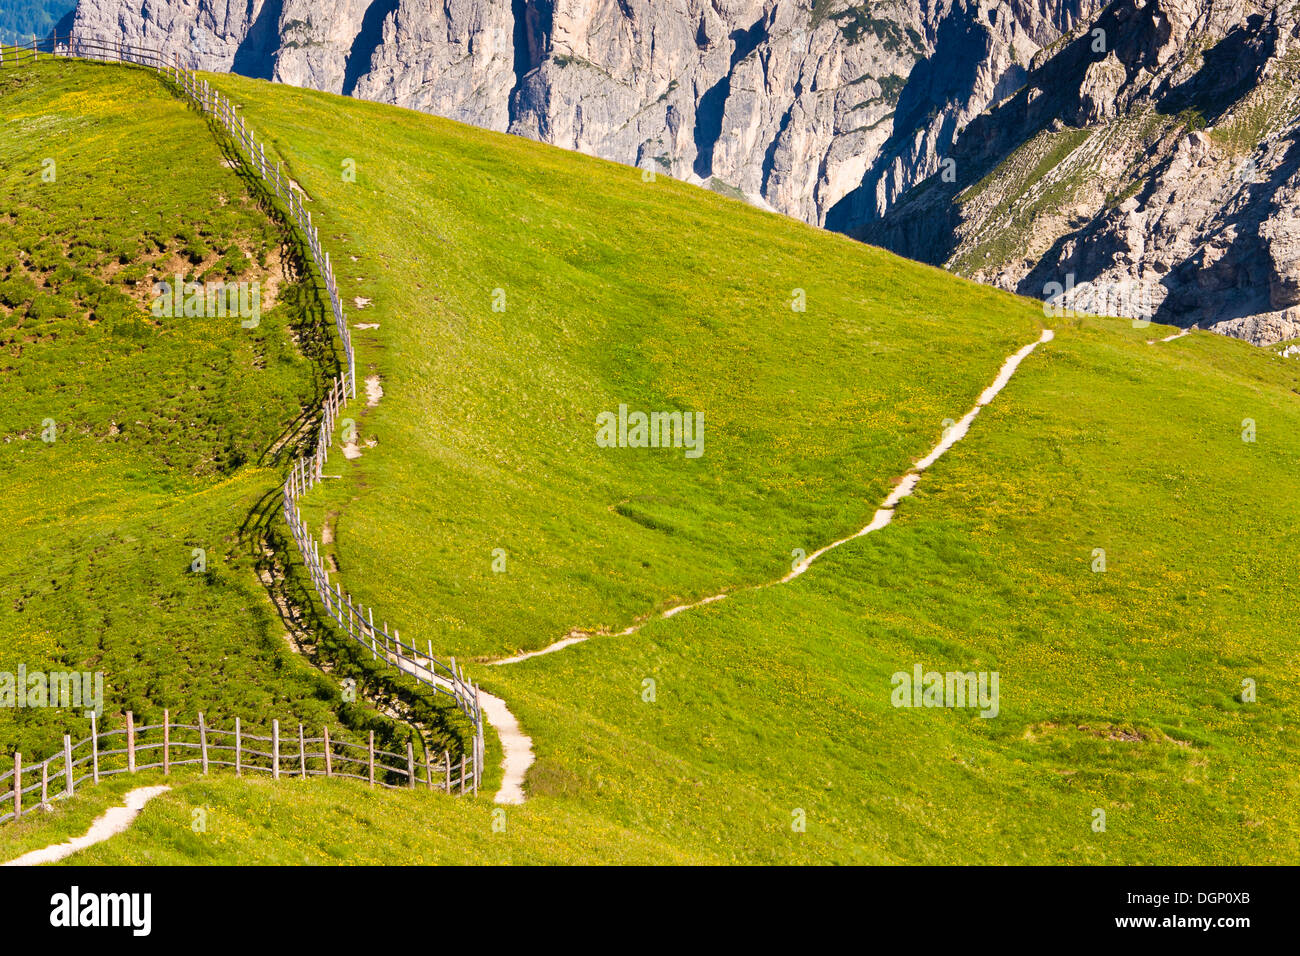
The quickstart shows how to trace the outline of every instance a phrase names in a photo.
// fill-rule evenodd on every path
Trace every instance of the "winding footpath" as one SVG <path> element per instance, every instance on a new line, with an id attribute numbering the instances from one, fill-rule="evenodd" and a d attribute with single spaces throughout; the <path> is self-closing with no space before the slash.
<path id="1" fill-rule="evenodd" d="M 160 785 L 135 789 L 126 794 L 123 806 L 111 808 L 95 820 L 85 835 L 64 842 L 29 852 L 0 866 L 33 866 L 58 862 L 87 847 L 104 842 L 127 829 L 135 820 L 148 802 L 172 788 Z"/>
<path id="2" fill-rule="evenodd" d="M 511 713 L 503 700 L 480 689 L 478 693 L 483 717 L 496 732 L 503 750 L 503 777 L 501 785 L 494 797 L 494 802 L 500 804 L 522 804 L 525 800 L 522 784 L 527 771 L 534 761 L 531 738 L 522 732 L 517 718 Z M 445 689 L 451 687 L 447 679 L 435 672 L 432 668 L 407 659 L 390 657 L 390 663 L 417 678 L 434 682 Z"/>
<path id="3" fill-rule="evenodd" d="M 517 719 L 509 710 L 503 700 L 480 690 L 480 699 L 484 717 L 497 733 L 503 749 L 503 780 L 493 802 L 500 804 L 523 804 L 525 800 L 523 784 L 526 773 L 534 761 L 531 737 L 523 733 Z"/>
<path id="4" fill-rule="evenodd" d="M 906 471 L 865 527 L 810 554 L 781 579 L 717 594 L 643 618 L 614 635 L 574 631 L 545 648 L 489 662 L 493 666 L 510 665 L 575 646 L 595 636 L 626 636 L 638 631 L 651 620 L 666 619 L 725 599 L 731 594 L 788 583 L 805 573 L 812 564 L 834 549 L 883 528 L 891 522 L 898 503 L 913 493 L 923 473 L 966 434 L 980 410 L 991 402 L 1007 384 L 1021 363 L 1038 345 L 1053 340 L 1053 331 L 1047 328 L 1038 339 L 1008 356 L 993 383 L 981 393 L 972 409 L 958 422 L 947 429 L 932 451 Z M 502 699 L 479 691 L 483 716 L 498 734 L 503 750 L 503 780 L 494 800 L 497 804 L 520 804 L 524 802 L 523 780 L 534 759 L 532 743 Z M 124 807 L 115 807 L 96 820 L 85 836 L 24 855 L 10 865 L 53 862 L 126 829 L 150 799 L 170 788 L 163 786 L 141 788 L 128 793 Z M 180 78 L 187 94 L 207 113 L 212 111 L 206 84 L 201 89 L 189 73 Z M 378 375 L 366 379 L 366 406 L 373 409 L 384 395 Z M 416 661 L 399 659 L 397 666 L 415 675 L 427 671 L 427 676 L 446 685 L 445 679 L 435 677 L 431 659 L 425 669 Z M 247 162 L 238 148 L 239 157 L 255 175 L 260 171 L 262 179 L 270 183 L 263 151 L 256 162 Z M 341 307 L 335 309 L 340 333 L 351 359 L 350 339 Z M 321 273 L 332 296 L 335 292 L 327 253 Z M 305 228 L 310 231 L 308 244 L 315 256 L 321 252 L 308 215 Z M 343 447 L 343 455 L 350 460 L 363 454 L 354 440 Z M 251 156 L 254 141 L 241 120 L 239 130 L 240 144 L 246 134 Z M 231 136 L 235 136 L 232 115 L 218 117 L 227 122 Z M 280 166 L 275 169 L 276 196 L 280 195 Z M 358 309 L 370 304 L 370 299 L 355 299 Z M 160 61 L 156 66 L 162 73 L 168 68 Z M 369 322 L 357 328 L 375 328 Z M 351 375 L 355 391 L 355 370 Z"/>
<path id="5" fill-rule="evenodd" d="M 945 430 L 940 440 L 930 452 L 909 469 L 875 512 L 870 522 L 856 533 L 828 544 L 809 555 L 797 564 L 782 578 L 760 584 L 747 586 L 732 592 L 723 592 L 692 602 L 670 608 L 658 614 L 647 617 L 616 633 L 574 631 L 542 649 L 487 662 L 491 666 L 509 665 L 560 651 L 598 636 L 625 636 L 637 632 L 649 622 L 673 617 L 681 613 L 724 600 L 731 594 L 760 590 L 775 585 L 788 583 L 804 574 L 812 564 L 829 552 L 849 542 L 880 530 L 890 524 L 898 503 L 912 494 L 925 471 L 966 435 L 979 412 L 995 398 L 1009 382 L 1020 365 L 1039 345 L 1054 340 L 1054 330 L 1044 329 L 1039 338 L 1018 350 L 1006 359 L 992 384 L 981 393 L 973 406 L 962 419 Z"/>
<path id="6" fill-rule="evenodd" d="M 1192 332 L 1198 329 L 1198 325 L 1194 324 L 1193 325 L 1158 340 L 1152 339 L 1147 342 L 1148 345 L 1154 345 L 1160 343 L 1165 343 L 1177 340 L 1188 335 Z"/>

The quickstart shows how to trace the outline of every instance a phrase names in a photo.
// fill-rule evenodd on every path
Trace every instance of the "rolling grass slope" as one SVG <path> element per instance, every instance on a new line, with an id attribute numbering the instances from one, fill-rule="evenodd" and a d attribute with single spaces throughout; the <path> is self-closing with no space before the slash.
<path id="1" fill-rule="evenodd" d="M 267 525 L 304 410 L 316 403 L 328 356 L 317 340 L 318 307 L 309 287 L 293 279 L 293 250 L 232 168 L 202 121 L 146 72 L 47 60 L 32 68 L 0 70 L 0 444 L 0 488 L 9 504 L 5 546 L 0 557 L 0 671 L 102 671 L 107 722 L 118 727 L 126 710 L 151 723 L 167 708 L 192 720 L 197 709 L 224 727 L 239 715 L 251 729 L 260 719 L 377 727 L 382 736 L 403 732 L 379 715 L 341 702 L 338 685 L 289 652 L 283 624 L 257 575 Z M 256 328 L 242 328 L 240 318 L 155 318 L 150 311 L 154 282 L 178 273 L 190 280 L 260 283 L 264 311 Z M 0 706 L 0 737 L 5 755 L 18 749 L 29 763 L 55 753 L 66 731 L 79 741 L 89 730 L 81 710 L 21 709 Z M 205 552 L 206 569 L 195 573 L 196 548 Z"/>
<path id="2" fill-rule="evenodd" d="M 330 784 L 190 780 L 148 807 L 133 830 L 71 862 L 1288 862 L 1300 852 L 1295 765 L 1300 698 L 1293 622 L 1296 563 L 1288 542 L 1300 516 L 1300 365 L 1238 342 L 1198 333 L 1157 347 L 1126 323 L 1089 319 L 1063 322 L 883 530 L 834 551 L 798 579 L 512 666 L 470 670 L 511 705 L 538 752 L 521 808 Z M 1042 308 L 662 178 L 392 108 L 217 76 L 307 189 L 346 296 L 372 300 L 353 313 L 360 356 L 381 377 L 385 396 L 360 419 L 361 453 L 315 501 L 312 521 L 331 527 L 342 580 L 416 639 L 463 658 L 543 646 L 576 627 L 617 629 L 657 608 L 785 573 L 794 547 L 810 551 L 865 524 L 896 478 L 968 409 L 1008 354 L 1038 336 Z M 623 402 L 646 411 L 675 408 L 705 412 L 705 453 L 596 447 L 594 416 Z M 1000 713 L 891 707 L 891 674 L 924 669 L 999 672 Z M 209 834 L 190 832 L 193 807 L 211 807 Z M 806 290 L 807 312 L 789 309 L 794 288 Z M 506 571 L 491 571 L 495 547 L 507 551 Z"/>
<path id="3" fill-rule="evenodd" d="M 1198 334 L 1158 350 L 1118 323 L 1090 321 L 1026 365 L 972 433 L 934 469 L 888 529 L 836 551 L 790 585 L 740 595 L 725 602 L 492 673 L 491 688 L 508 698 L 540 751 L 525 806 L 509 809 L 504 831 L 494 830 L 491 807 L 440 803 L 423 795 L 346 798 L 367 823 L 360 829 L 316 791 L 251 795 L 230 782 L 190 786 L 145 812 L 140 829 L 84 857 L 97 862 L 211 860 L 366 861 L 392 854 L 408 862 L 667 861 L 727 862 L 1270 863 L 1294 861 L 1300 837 L 1296 821 L 1297 657 L 1292 631 L 1295 562 L 1286 545 L 1296 521 L 1297 371 L 1239 342 Z M 890 675 L 918 663 L 933 670 L 998 670 L 1001 713 L 987 720 L 970 711 L 891 707 Z M 201 799 L 230 824 L 224 843 L 195 842 L 183 831 L 189 808 Z M 299 833 L 288 822 L 298 800 L 318 809 L 329 824 Z M 459 839 L 410 828 L 411 814 L 436 815 Z M 1241 442 L 1239 421 L 1250 414 L 1259 426 L 1256 444 Z M 1240 700 L 1246 677 L 1257 683 L 1257 702 Z M 1106 571 L 1092 570 L 1097 547 L 1107 549 Z M 656 680 L 656 700 L 643 700 L 645 678 Z M 792 829 L 795 811 L 804 811 L 806 832 Z M 1096 810 L 1105 811 L 1105 831 L 1093 830 Z"/>
<path id="4" fill-rule="evenodd" d="M 228 77 L 214 77 L 288 163 L 331 247 L 345 301 L 369 300 L 350 320 L 380 327 L 356 332 L 359 352 L 381 379 L 385 397 L 359 421 L 362 455 L 314 502 L 313 523 L 331 526 L 336 563 L 354 594 L 388 612 L 406 635 L 432 642 L 435 653 L 488 656 L 544 646 L 572 629 L 620 629 L 634 618 L 728 586 L 768 580 L 788 570 L 794 548 L 807 551 L 859 528 L 896 477 L 938 440 L 947 418 L 960 418 L 1011 351 L 1037 338 L 1043 314 L 1029 303 L 660 177 L 645 183 L 640 171 L 481 132 L 429 116 Z M 682 450 L 597 447 L 595 418 L 624 404 L 631 410 L 703 413 L 704 455 L 688 460 Z M 505 571 L 493 571 L 496 549 L 505 553 Z M 796 289 L 808 307 L 796 312 Z"/>

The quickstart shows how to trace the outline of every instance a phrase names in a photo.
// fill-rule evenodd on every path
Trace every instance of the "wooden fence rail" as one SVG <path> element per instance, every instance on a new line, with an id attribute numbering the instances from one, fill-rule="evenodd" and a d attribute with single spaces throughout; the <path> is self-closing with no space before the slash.
<path id="1" fill-rule="evenodd" d="M 366 745 L 332 738 L 328 726 L 323 726 L 321 736 L 307 736 L 305 726 L 299 723 L 295 735 L 283 740 L 279 720 L 273 720 L 271 737 L 247 733 L 237 717 L 232 730 L 207 725 L 201 712 L 197 724 L 174 722 L 165 710 L 162 724 L 137 725 L 131 712 L 126 713 L 126 727 L 108 730 L 99 728 L 94 717 L 90 718 L 90 736 L 74 744 L 66 734 L 62 750 L 41 761 L 27 764 L 20 753 L 13 754 L 13 766 L 0 774 L 0 825 L 40 808 L 51 809 L 52 801 L 69 798 L 84 784 L 120 774 L 160 770 L 167 776 L 177 767 L 199 766 L 205 775 L 213 768 L 232 768 L 238 777 L 250 772 L 268 773 L 274 778 L 338 777 L 358 780 L 389 789 L 421 788 L 453 794 L 476 790 L 478 779 L 466 755 L 455 761 L 449 751 L 436 758 L 427 748 L 422 763 L 416 761 L 413 744 L 409 740 L 404 754 L 375 748 L 373 730 Z"/>
<path id="2" fill-rule="evenodd" d="M 272 168 L 264 146 L 231 101 L 194 72 L 180 67 L 179 56 L 166 57 L 161 51 L 143 46 L 85 38 L 51 36 L 25 47 L 0 48 L 0 68 L 36 62 L 49 56 L 145 66 L 164 78 L 229 137 L 244 168 L 264 182 L 268 197 L 272 195 L 283 204 L 300 235 L 328 295 L 344 357 L 343 369 L 331 383 L 323 403 L 314 449 L 292 465 L 283 487 L 283 514 L 317 595 L 334 623 L 351 639 L 372 652 L 372 659 L 384 661 L 435 692 L 449 695 L 474 726 L 469 759 L 475 793 L 481 781 L 485 748 L 482 713 L 477 685 L 469 681 L 453 657 L 448 664 L 434 657 L 430 643 L 423 651 L 401 639 L 396 627 L 390 632 L 386 620 L 376 626 L 373 608 L 358 605 L 331 577 L 321 558 L 319 543 L 306 526 L 298 506 L 299 499 L 322 480 L 339 415 L 356 396 L 355 356 L 329 253 L 324 251 L 310 213 L 303 206 L 301 190 L 293 185 L 278 160 Z"/>

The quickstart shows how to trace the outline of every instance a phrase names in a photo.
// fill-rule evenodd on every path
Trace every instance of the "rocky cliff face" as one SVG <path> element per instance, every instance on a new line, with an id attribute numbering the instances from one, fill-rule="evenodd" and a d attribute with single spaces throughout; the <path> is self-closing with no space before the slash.
<path id="1" fill-rule="evenodd" d="M 1062 306 L 1213 329 L 1263 344 L 1300 336 L 1300 5 L 1292 0 L 1120 0 L 1037 56 L 1021 90 L 966 125 L 952 151 L 953 175 L 931 177 L 880 220 L 858 231 L 866 239 L 1028 295 L 1061 295 Z"/>
<path id="2" fill-rule="evenodd" d="M 1300 227 L 1296 227 L 1296 0 L 969 0 L 184 0 L 80 0 L 77 32 L 161 45 L 193 67 L 237 72 L 406 106 L 671 174 L 1023 293 L 1061 295 L 1079 309 L 1090 295 L 1106 310 L 1217 329 L 1265 343 L 1300 334 Z"/>
<path id="3" fill-rule="evenodd" d="M 957 131 L 995 99 L 1020 85 L 1031 56 L 1101 5 L 1098 0 L 519 0 L 80 0 L 76 31 L 162 45 L 192 67 L 236 72 L 388 102 L 526 136 L 713 186 L 816 224 L 847 228 L 874 219 L 910 186 L 936 169 Z"/>

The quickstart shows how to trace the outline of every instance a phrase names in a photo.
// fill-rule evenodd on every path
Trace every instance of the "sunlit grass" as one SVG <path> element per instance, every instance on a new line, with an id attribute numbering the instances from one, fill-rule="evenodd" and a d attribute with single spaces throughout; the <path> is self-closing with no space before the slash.
<path id="1" fill-rule="evenodd" d="M 294 450 L 295 420 L 312 406 L 328 370 L 303 355 L 311 296 L 281 265 L 292 253 L 284 234 L 250 192 L 202 120 L 147 71 L 50 61 L 0 72 L 0 437 L 0 486 L 8 503 L 6 544 L 0 557 L 0 671 L 87 671 L 104 673 L 104 726 L 121 726 L 125 711 L 155 722 L 164 708 L 192 723 L 198 710 L 225 727 L 238 715 L 249 729 L 269 720 L 361 725 L 374 720 L 384 734 L 390 722 L 342 704 L 338 684 L 293 655 L 285 639 L 286 629 L 254 569 L 264 562 L 263 539 L 287 462 Z M 243 327 L 243 317 L 154 317 L 153 283 L 179 274 L 190 280 L 258 283 L 264 309 L 255 328 Z M 21 751 L 28 766 L 57 752 L 65 732 L 80 741 L 90 730 L 81 710 L 0 708 L 0 751 Z"/>
<path id="2" fill-rule="evenodd" d="M 147 809 L 133 829 L 74 862 L 774 862 L 1223 863 L 1295 861 L 1300 663 L 1294 639 L 1300 363 L 1203 333 L 1151 347 L 1157 329 L 1084 318 L 1063 322 L 883 530 L 833 551 L 801 578 L 508 668 L 470 667 L 520 718 L 538 753 L 522 808 L 331 782 L 187 780 Z M 385 398 L 360 418 L 361 459 L 331 459 L 333 478 L 309 498 L 313 523 L 330 523 L 341 579 L 413 639 L 462 658 L 548 644 L 574 627 L 619 627 L 678 600 L 781 576 L 797 547 L 809 551 L 866 523 L 891 484 L 988 385 L 1005 356 L 1038 336 L 1042 308 L 659 177 L 391 108 L 226 77 L 218 78 L 307 189 L 346 296 L 372 300 L 353 312 L 362 373 L 382 376 Z M 595 414 L 618 406 L 705 412 L 705 456 L 595 446 Z M 891 675 L 920 664 L 928 670 L 998 671 L 1000 713 L 891 707 Z M 208 808 L 209 831 L 193 833 L 194 808 Z M 805 290 L 807 312 L 791 310 L 793 289 Z M 342 177 L 343 160 L 356 160 L 358 182 Z M 506 571 L 492 571 L 494 548 L 506 551 Z"/>

